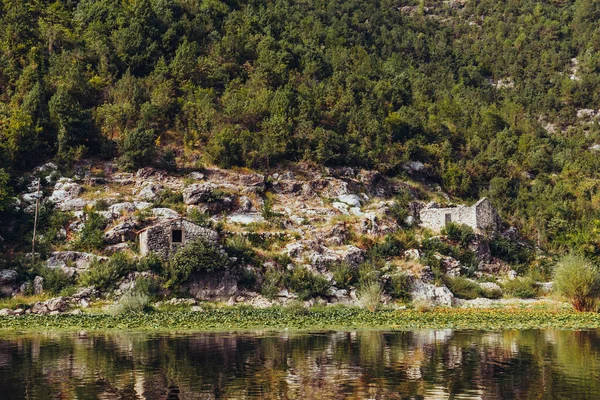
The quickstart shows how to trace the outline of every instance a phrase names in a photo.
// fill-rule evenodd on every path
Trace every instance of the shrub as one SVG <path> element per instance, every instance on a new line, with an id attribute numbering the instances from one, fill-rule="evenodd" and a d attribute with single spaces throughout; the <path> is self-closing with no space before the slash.
<path id="1" fill-rule="evenodd" d="M 257 276 L 254 270 L 246 268 L 242 268 L 240 275 L 237 282 L 239 287 L 250 289 L 254 288 L 257 282 L 258 281 Z"/>
<path id="2" fill-rule="evenodd" d="M 134 269 L 134 264 L 122 253 L 115 253 L 109 260 L 104 262 L 97 260 L 92 261 L 89 270 L 79 277 L 79 284 L 82 286 L 93 286 L 101 290 L 110 288 L 120 278 L 126 275 Z"/>
<path id="3" fill-rule="evenodd" d="M 514 297 L 521 298 L 535 298 L 538 294 L 538 289 L 533 279 L 529 278 L 515 278 L 517 279 L 510 280 L 505 283 L 503 288 L 506 293 Z"/>
<path id="4" fill-rule="evenodd" d="M 99 199 L 95 202 L 94 206 L 94 210 L 97 211 L 107 211 L 109 208 L 109 204 L 107 200 L 103 199 Z"/>
<path id="5" fill-rule="evenodd" d="M 449 223 L 442 229 L 441 233 L 446 236 L 450 239 L 454 241 L 459 242 L 462 247 L 466 247 L 473 239 L 475 235 L 474 234 L 473 230 L 470 226 L 463 224 Z"/>
<path id="6" fill-rule="evenodd" d="M 273 210 L 274 201 L 274 197 L 270 194 L 268 192 L 263 202 L 263 204 L 261 210 L 261 214 L 264 219 L 268 221 L 271 221 L 276 218 L 280 216 L 281 215 Z"/>
<path id="7" fill-rule="evenodd" d="M 144 166 L 153 165 L 156 160 L 157 150 L 155 141 L 157 136 L 153 130 L 136 129 L 124 135 L 124 136 L 119 143 L 119 151 L 121 155 L 119 159 L 119 164 L 126 170 L 132 171 Z"/>
<path id="8" fill-rule="evenodd" d="M 381 273 L 379 269 L 377 264 L 373 262 L 365 262 L 360 265 L 358 269 L 358 287 L 365 287 L 374 282 L 379 282 Z"/>
<path id="9" fill-rule="evenodd" d="M 84 218 L 85 222 L 84 226 L 74 241 L 72 246 L 77 250 L 88 252 L 102 249 L 104 245 L 104 229 L 106 225 L 106 220 L 101 215 L 94 211 L 84 213 Z"/>
<path id="10" fill-rule="evenodd" d="M 564 257 L 558 264 L 555 269 L 554 276 L 554 285 L 556 290 L 568 299 L 577 311 L 596 311 L 599 298 L 600 298 L 600 271 L 586 259 L 583 256 L 571 254 Z"/>
<path id="11" fill-rule="evenodd" d="M 466 278 L 462 277 L 445 277 L 444 282 L 450 291 L 458 298 L 470 300 L 480 297 L 481 293 L 481 289 L 478 284 Z"/>
<path id="12" fill-rule="evenodd" d="M 333 278 L 339 288 L 345 289 L 355 284 L 358 280 L 358 273 L 357 269 L 351 266 L 350 264 L 342 262 L 343 263 L 338 263 L 331 267 L 330 269 L 333 275 Z"/>
<path id="13" fill-rule="evenodd" d="M 533 260 L 533 251 L 515 242 L 502 237 L 499 237 L 490 242 L 490 251 L 493 256 L 501 259 L 509 263 L 516 264 L 524 264 Z"/>
<path id="14" fill-rule="evenodd" d="M 166 267 L 168 277 L 167 286 L 172 287 L 186 281 L 193 272 L 208 272 L 223 269 L 227 266 L 228 260 L 228 254 L 214 244 L 199 239 L 188 244 L 177 251 Z"/>
<path id="15" fill-rule="evenodd" d="M 162 275 L 164 274 L 164 264 L 162 259 L 155 253 L 151 253 L 146 256 L 138 260 L 135 270 L 142 272 L 145 271 L 150 271 Z"/>
<path id="16" fill-rule="evenodd" d="M 382 291 L 381 286 L 379 282 L 373 281 L 363 286 L 362 285 L 358 293 L 358 296 L 362 306 L 373 312 L 380 308 Z"/>
<path id="17" fill-rule="evenodd" d="M 404 273 L 398 273 L 390 276 L 386 283 L 384 289 L 392 298 L 404 301 L 410 300 L 410 294 L 412 286 L 412 280 L 410 276 Z"/>
<path id="18" fill-rule="evenodd" d="M 162 192 L 160 197 L 161 199 L 161 204 L 166 206 L 179 204 L 183 203 L 183 195 L 182 193 L 178 191 L 174 191 L 171 189 L 167 188 Z"/>
<path id="19" fill-rule="evenodd" d="M 66 274 L 65 272 L 58 268 L 52 268 L 42 267 L 39 273 L 40 275 L 44 279 L 43 284 L 43 289 L 54 295 L 58 295 L 61 291 L 69 286 L 73 283 L 73 279 Z"/>
<path id="20" fill-rule="evenodd" d="M 306 268 L 304 267 L 295 267 L 285 275 L 285 282 L 286 286 L 296 293 L 301 300 L 304 300 L 321 295 L 325 295 L 329 285 L 328 281 L 321 275 L 314 273 Z"/>
<path id="21" fill-rule="evenodd" d="M 256 258 L 256 253 L 248 239 L 242 236 L 237 235 L 227 239 L 225 243 L 225 248 L 228 254 L 233 257 L 237 257 L 238 261 L 245 263 L 253 263 Z"/>
<path id="22" fill-rule="evenodd" d="M 187 215 L 188 220 L 200 226 L 209 228 L 212 227 L 213 222 L 209 214 L 202 212 L 196 208 L 191 208 Z"/>
<path id="23" fill-rule="evenodd" d="M 283 284 L 284 280 L 284 273 L 281 271 L 274 268 L 269 268 L 265 273 L 263 282 L 261 288 L 261 294 L 270 299 L 272 299 L 276 296 Z"/>
<path id="24" fill-rule="evenodd" d="M 385 258 L 400 256 L 405 249 L 405 245 L 397 236 L 391 235 L 386 235 L 384 239 L 381 243 L 376 243 L 370 250 L 370 255 L 373 257 L 378 257 Z"/>
<path id="25" fill-rule="evenodd" d="M 160 296 L 161 288 L 160 282 L 152 276 L 139 277 L 135 282 L 134 291 L 141 294 L 147 295 L 150 300 L 158 300 Z"/>
<path id="26" fill-rule="evenodd" d="M 151 310 L 150 304 L 150 300 L 149 296 L 143 293 L 136 291 L 128 291 L 121 297 L 118 303 L 114 305 L 112 309 L 112 313 L 118 315 L 122 314 L 139 313 L 146 312 Z"/>

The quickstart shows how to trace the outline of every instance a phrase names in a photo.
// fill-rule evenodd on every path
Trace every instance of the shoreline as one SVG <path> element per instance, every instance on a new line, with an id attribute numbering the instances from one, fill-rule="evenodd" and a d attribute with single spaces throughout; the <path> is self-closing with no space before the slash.
<path id="1" fill-rule="evenodd" d="M 0 317 L 0 335 L 19 332 L 88 331 L 190 332 L 294 331 L 343 330 L 368 329 L 397 330 L 428 329 L 517 330 L 538 329 L 564 329 L 569 330 L 600 329 L 600 313 L 577 313 L 573 311 L 558 310 L 512 309 L 445 309 L 441 308 L 425 312 L 413 310 L 396 310 L 386 309 L 374 312 L 355 307 L 337 308 L 321 308 L 298 310 L 275 307 L 263 309 L 233 307 L 195 311 L 157 311 L 146 313 L 114 315 L 107 314 L 57 315 L 33 315 Z"/>

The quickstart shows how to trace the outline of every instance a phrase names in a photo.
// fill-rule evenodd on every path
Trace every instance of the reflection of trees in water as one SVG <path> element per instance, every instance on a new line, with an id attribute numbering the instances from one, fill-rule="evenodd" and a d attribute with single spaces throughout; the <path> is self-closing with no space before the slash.
<path id="1" fill-rule="evenodd" d="M 511 331 L 499 333 L 464 331 L 417 331 L 397 332 L 360 331 L 307 334 L 240 334 L 154 335 L 138 334 L 47 335 L 0 339 L 0 391 L 10 398 L 112 398 L 185 399 L 230 398 L 302 399 L 417 398 L 439 393 L 487 398 L 561 398 L 566 394 L 578 398 L 597 398 L 600 394 L 600 333 L 595 331 Z"/>

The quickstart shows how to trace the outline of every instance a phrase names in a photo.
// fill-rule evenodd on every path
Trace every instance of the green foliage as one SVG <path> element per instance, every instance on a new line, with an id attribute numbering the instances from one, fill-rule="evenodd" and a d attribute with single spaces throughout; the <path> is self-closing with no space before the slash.
<path id="1" fill-rule="evenodd" d="M 369 254 L 371 257 L 388 258 L 394 257 L 401 256 L 406 248 L 405 244 L 398 236 L 391 234 L 387 234 L 384 238 L 383 242 L 377 243 L 370 249 Z"/>
<path id="2" fill-rule="evenodd" d="M 94 211 L 89 211 L 84 214 L 84 226 L 78 234 L 71 246 L 76 250 L 87 252 L 99 250 L 104 247 L 104 229 L 106 225 L 106 220 L 98 213 Z"/>
<path id="3" fill-rule="evenodd" d="M 285 275 L 281 270 L 274 268 L 270 267 L 265 271 L 261 288 L 261 294 L 270 299 L 274 299 L 284 283 Z"/>
<path id="4" fill-rule="evenodd" d="M 157 152 L 156 143 L 157 135 L 153 130 L 141 129 L 136 129 L 126 133 L 119 143 L 119 150 L 121 155 L 119 161 L 123 168 L 130 171 L 135 170 L 144 166 L 152 165 L 156 162 Z"/>
<path id="5" fill-rule="evenodd" d="M 554 272 L 554 285 L 555 289 L 569 300 L 577 311 L 596 311 L 598 302 L 600 299 L 600 269 L 582 256 L 574 254 L 571 254 L 564 257 L 557 265 Z"/>
<path id="6" fill-rule="evenodd" d="M 65 272 L 58 268 L 50 268 L 42 267 L 39 272 L 39 274 L 43 279 L 43 289 L 53 295 L 58 295 L 66 288 L 73 284 L 73 279 L 68 276 Z"/>
<path id="7" fill-rule="evenodd" d="M 521 245 L 520 244 L 502 237 L 499 237 L 490 242 L 490 250 L 492 255 L 512 264 L 524 264 L 532 261 L 534 257 L 533 251 L 528 248 Z"/>
<path id="8" fill-rule="evenodd" d="M 267 221 L 271 221 L 277 217 L 280 215 L 274 211 L 273 210 L 274 201 L 275 201 L 273 196 L 272 195 L 268 193 L 265 197 L 261 209 L 261 214 L 263 218 Z"/>
<path id="9" fill-rule="evenodd" d="M 387 293 L 394 299 L 400 300 L 405 302 L 411 299 L 410 293 L 412 288 L 412 277 L 407 274 L 403 273 L 395 273 L 390 276 L 386 283 L 384 287 L 386 293 Z"/>
<path id="10" fill-rule="evenodd" d="M 117 304 L 115 304 L 111 310 L 113 315 L 124 315 L 140 313 L 147 312 L 151 310 L 150 301 L 150 297 L 146 294 L 134 290 L 126 292 L 119 300 Z"/>
<path id="11" fill-rule="evenodd" d="M 470 226 L 463 224 L 449 223 L 443 228 L 441 233 L 448 236 L 449 239 L 458 242 L 463 247 L 468 246 L 475 236 L 473 230 Z"/>
<path id="12" fill-rule="evenodd" d="M 135 269 L 135 264 L 122 253 L 116 253 L 107 261 L 93 260 L 89 268 L 86 272 L 79 276 L 78 283 L 81 286 L 93 286 L 100 290 L 106 290 L 112 288 L 120 277 L 126 276 L 129 273 Z"/>
<path id="13" fill-rule="evenodd" d="M 9 175 L 5 170 L 0 168 L 0 212 L 8 210 L 11 205 L 13 200 L 12 195 L 12 189 L 9 185 L 9 181 L 10 177 Z"/>
<path id="14" fill-rule="evenodd" d="M 176 252 L 165 267 L 168 278 L 167 287 L 173 287 L 186 281 L 192 273 L 199 272 L 210 272 L 224 269 L 228 264 L 228 255 L 217 246 L 200 239 L 187 244 Z"/>
<path id="15" fill-rule="evenodd" d="M 476 283 L 466 278 L 462 277 L 445 277 L 444 282 L 450 291 L 458 298 L 470 300 L 480 297 L 482 293 L 480 286 Z"/>
<path id="16" fill-rule="evenodd" d="M 200 6 L 189 1 L 92 1 L 34 2 L 4 1 L 0 8 L 0 100 L 0 211 L 4 220 L 20 174 L 43 159 L 53 157 L 67 165 L 84 155 L 117 157 L 126 170 L 157 163 L 172 169 L 180 146 L 190 152 L 201 150 L 204 156 L 222 167 L 243 166 L 269 170 L 282 161 L 308 161 L 321 165 L 348 165 L 372 168 L 390 175 L 407 175 L 405 163 L 418 160 L 426 166 L 418 175 L 441 184 L 443 190 L 468 200 L 486 194 L 506 219 L 543 248 L 558 252 L 573 248 L 596 260 L 600 255 L 600 215 L 597 207 L 599 158 L 590 147 L 600 139 L 598 124 L 589 124 L 576 116 L 579 109 L 600 109 L 600 80 L 597 63 L 597 7 L 590 2 L 574 1 L 467 2 L 460 9 L 446 4 L 420 8 L 413 15 L 385 2 L 331 0 L 326 7 L 314 0 L 299 2 L 209 2 Z M 529 256 L 498 242 L 495 251 L 513 263 L 526 264 Z M 399 222 L 406 220 L 405 198 L 390 207 L 392 216 Z M 569 79 L 574 55 L 578 60 L 577 79 Z M 553 134 L 568 128 L 568 135 Z"/>
<path id="17" fill-rule="evenodd" d="M 306 300 L 318 296 L 326 295 L 329 284 L 325 278 L 321 275 L 313 272 L 304 267 L 295 267 L 287 272 L 284 278 L 284 282 L 287 287 L 298 295 L 299 299 Z"/>
<path id="18" fill-rule="evenodd" d="M 192 209 L 188 211 L 187 218 L 190 221 L 200 226 L 209 228 L 212 227 L 213 223 L 210 217 L 210 215 L 201 211 L 196 208 L 192 208 Z"/>
<path id="19" fill-rule="evenodd" d="M 233 257 L 237 257 L 239 262 L 246 263 L 253 263 L 257 260 L 257 255 L 248 239 L 245 237 L 237 235 L 227 239 L 225 243 L 225 248 L 228 254 Z"/>
<path id="20" fill-rule="evenodd" d="M 504 283 L 503 288 L 505 293 L 514 297 L 526 299 L 530 298 L 534 298 L 538 296 L 539 290 L 534 280 L 528 277 L 522 277 L 511 280 Z"/>
<path id="21" fill-rule="evenodd" d="M 361 286 L 358 292 L 359 301 L 361 302 L 362 306 L 373 312 L 377 311 L 381 304 L 381 298 L 383 291 L 379 282 L 372 281 L 367 284 Z"/>
<path id="22" fill-rule="evenodd" d="M 336 282 L 336 286 L 342 289 L 346 289 L 354 285 L 358 282 L 358 270 L 349 264 L 342 262 L 335 264 L 328 269 L 333 273 L 333 278 Z"/>

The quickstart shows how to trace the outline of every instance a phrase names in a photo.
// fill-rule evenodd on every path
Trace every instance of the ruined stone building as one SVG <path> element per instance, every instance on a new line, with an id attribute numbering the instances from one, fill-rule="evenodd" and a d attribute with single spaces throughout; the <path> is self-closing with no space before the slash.
<path id="1" fill-rule="evenodd" d="M 420 211 L 420 218 L 422 226 L 426 227 L 436 232 L 440 232 L 440 230 L 450 223 L 463 224 L 470 226 L 476 234 L 486 234 L 496 232 L 500 229 L 501 221 L 495 209 L 487 198 L 483 198 L 472 206 L 466 206 L 462 205 L 454 207 L 443 208 L 439 208 L 436 204 L 432 203 Z"/>
<path id="2" fill-rule="evenodd" d="M 201 227 L 183 218 L 175 218 L 173 219 L 163 220 L 138 232 L 140 247 L 140 254 L 145 255 L 153 252 L 164 258 L 168 257 L 175 253 L 179 248 L 184 246 L 188 243 L 200 238 L 216 244 L 218 241 L 218 234 L 213 230 Z"/>

